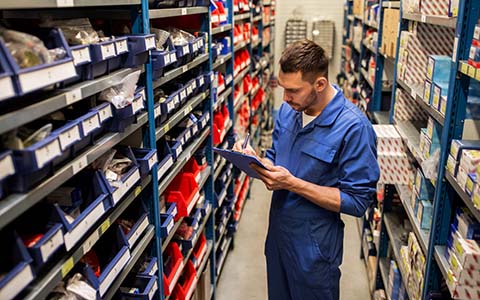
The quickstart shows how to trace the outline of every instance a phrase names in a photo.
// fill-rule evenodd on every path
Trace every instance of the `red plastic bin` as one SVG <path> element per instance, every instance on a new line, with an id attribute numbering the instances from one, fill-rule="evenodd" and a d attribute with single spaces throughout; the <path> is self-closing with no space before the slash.
<path id="1" fill-rule="evenodd" d="M 196 288 L 198 279 L 197 279 L 195 267 L 191 261 L 188 261 L 185 267 L 182 278 L 180 279 L 175 288 L 173 294 L 173 299 L 178 300 L 187 300 L 191 299 L 192 295 Z"/>
<path id="2" fill-rule="evenodd" d="M 178 212 L 175 217 L 175 221 L 182 217 L 185 217 L 189 215 L 198 200 L 200 196 L 198 185 L 193 174 L 183 172 L 178 174 L 172 182 L 167 189 L 165 194 L 167 202 L 175 202 L 177 205 Z"/>
<path id="3" fill-rule="evenodd" d="M 196 270 L 198 268 L 205 257 L 207 250 L 207 241 L 204 233 L 202 233 L 199 238 L 196 244 L 192 253 L 192 262 Z"/>
<path id="4" fill-rule="evenodd" d="M 170 243 L 165 252 L 164 257 L 163 273 L 164 291 L 165 296 L 169 296 L 172 292 L 180 277 L 184 268 L 183 257 L 181 252 L 178 246 L 178 244 L 174 243 Z"/>

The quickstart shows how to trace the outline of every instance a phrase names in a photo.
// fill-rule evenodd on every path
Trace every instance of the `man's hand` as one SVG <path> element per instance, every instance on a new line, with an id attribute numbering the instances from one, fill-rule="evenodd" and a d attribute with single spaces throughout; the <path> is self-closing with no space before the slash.
<path id="1" fill-rule="evenodd" d="M 268 190 L 280 190 L 282 189 L 287 190 L 291 190 L 295 182 L 296 177 L 293 176 L 286 168 L 279 166 L 275 166 L 267 159 L 270 163 L 269 165 L 265 165 L 269 168 L 267 170 L 255 164 L 252 164 L 251 167 L 253 169 L 259 174 L 260 178 L 266 186 Z"/>
<path id="2" fill-rule="evenodd" d="M 233 150 L 247 155 L 251 155 L 257 157 L 257 155 L 255 151 L 250 145 L 251 144 L 247 144 L 247 148 L 243 149 L 242 148 L 244 141 L 245 140 L 241 140 L 236 142 L 233 147 Z"/>

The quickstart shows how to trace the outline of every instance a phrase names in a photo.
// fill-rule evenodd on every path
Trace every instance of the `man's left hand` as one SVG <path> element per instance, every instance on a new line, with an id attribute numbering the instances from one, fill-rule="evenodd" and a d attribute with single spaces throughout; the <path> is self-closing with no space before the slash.
<path id="1" fill-rule="evenodd" d="M 295 178 L 287 169 L 281 166 L 268 166 L 269 169 L 267 170 L 255 164 L 251 164 L 251 168 L 255 170 L 258 174 L 266 186 L 268 190 L 279 190 L 283 189 L 288 190 L 292 188 L 293 182 Z"/>

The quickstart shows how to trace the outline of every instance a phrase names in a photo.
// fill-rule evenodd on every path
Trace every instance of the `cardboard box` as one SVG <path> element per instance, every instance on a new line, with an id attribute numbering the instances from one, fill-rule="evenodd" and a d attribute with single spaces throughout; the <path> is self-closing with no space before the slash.
<path id="1" fill-rule="evenodd" d="M 353 3 L 353 14 L 357 16 L 363 16 L 364 10 L 364 0 L 354 0 Z"/>
<path id="2" fill-rule="evenodd" d="M 428 113 L 422 108 L 420 104 L 409 95 L 405 93 L 402 89 L 396 89 L 396 99 L 394 109 L 394 119 L 397 121 L 415 121 L 424 122 L 428 117 Z"/>
<path id="3" fill-rule="evenodd" d="M 413 170 L 411 162 L 407 154 L 404 153 L 400 154 L 391 155 L 378 154 L 377 160 L 380 167 L 380 176 L 379 183 L 390 184 L 400 184 L 407 185 L 410 177 Z"/>
<path id="4" fill-rule="evenodd" d="M 457 162 L 451 154 L 448 157 L 446 168 L 447 168 L 447 172 L 453 176 L 454 177 L 456 177 L 458 169 L 458 164 Z"/>
<path id="5" fill-rule="evenodd" d="M 480 210 L 480 185 L 477 184 L 474 188 L 474 191 L 472 197 L 472 201 L 475 207 Z"/>
<path id="6" fill-rule="evenodd" d="M 450 1 L 448 0 L 421 0 L 421 13 L 425 15 L 436 16 L 443 16 L 447 17 L 449 15 L 450 9 Z"/>
<path id="7" fill-rule="evenodd" d="M 453 249 L 458 259 L 459 263 L 464 269 L 469 270 L 480 270 L 480 248 L 477 243 L 477 242 L 473 240 L 469 240 L 462 238 L 457 231 L 454 236 Z"/>
<path id="8" fill-rule="evenodd" d="M 436 55 L 431 55 L 428 57 L 427 72 L 427 77 L 431 82 L 438 83 L 449 83 L 450 74 L 452 63 L 452 58 L 448 56 Z"/>
<path id="9" fill-rule="evenodd" d="M 393 155 L 405 153 L 406 152 L 406 148 L 400 135 L 394 125 L 373 125 L 373 127 L 377 136 L 377 152 L 384 155 L 393 154 Z"/>
<path id="10" fill-rule="evenodd" d="M 432 218 L 433 210 L 433 206 L 431 202 L 429 201 L 423 200 L 421 201 L 420 201 L 418 210 L 417 215 L 417 219 L 419 220 L 421 229 L 425 230 L 429 230 L 431 227 Z"/>
<path id="11" fill-rule="evenodd" d="M 399 26 L 400 18 L 400 10 L 396 9 L 384 9 L 384 14 L 382 42 L 380 46 L 381 52 L 387 56 L 391 57 L 395 57 L 396 53 L 396 46 Z"/>
<path id="12" fill-rule="evenodd" d="M 465 186 L 465 191 L 468 196 L 472 196 L 474 189 L 474 188 L 476 184 L 476 173 L 470 173 L 468 176 Z"/>
<path id="13" fill-rule="evenodd" d="M 454 299 L 463 299 L 476 300 L 480 300 L 480 288 L 476 287 L 472 287 L 467 285 L 462 285 L 459 283 L 452 270 L 448 270 L 447 281 L 446 279 L 447 285 L 451 294 Z"/>
<path id="14" fill-rule="evenodd" d="M 442 126 L 433 119 L 434 118 L 429 117 L 427 124 L 427 135 L 433 143 L 439 143 L 442 132 Z"/>
<path id="15" fill-rule="evenodd" d="M 446 109 L 447 103 L 447 98 L 446 96 L 442 96 L 440 100 L 440 106 L 439 111 L 443 117 L 444 116 L 445 116 L 447 108 Z"/>
<path id="16" fill-rule="evenodd" d="M 450 151 L 450 155 L 452 155 L 456 161 L 460 161 L 461 159 L 463 150 L 473 149 L 474 150 L 480 150 L 480 141 L 476 140 L 452 140 Z"/>
<path id="17" fill-rule="evenodd" d="M 441 100 L 444 96 L 446 100 L 447 99 L 449 90 L 448 91 L 449 84 L 447 83 L 434 83 L 432 89 L 433 92 L 431 106 L 435 109 L 439 111 L 441 110 L 440 103 Z"/>
<path id="18" fill-rule="evenodd" d="M 430 80 L 426 79 L 424 83 L 424 89 L 423 100 L 425 103 L 430 105 L 431 104 L 432 88 L 432 84 Z"/>
<path id="19" fill-rule="evenodd" d="M 462 157 L 460 161 L 460 167 L 464 169 L 467 173 L 476 172 L 476 170 L 480 163 L 480 150 L 473 150 L 470 149 L 462 151 Z"/>

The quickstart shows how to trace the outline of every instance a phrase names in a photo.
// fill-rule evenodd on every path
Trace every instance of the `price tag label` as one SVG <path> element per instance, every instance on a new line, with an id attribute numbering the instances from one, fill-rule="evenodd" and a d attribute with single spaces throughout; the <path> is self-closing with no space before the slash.
<path id="1" fill-rule="evenodd" d="M 59 0 L 55 1 L 57 2 L 57 7 L 73 7 L 74 5 L 74 0 Z"/>
<path id="2" fill-rule="evenodd" d="M 125 39 L 121 39 L 123 40 L 116 41 L 116 46 L 117 54 L 122 54 L 128 52 L 128 47 L 127 40 Z"/>
<path id="3" fill-rule="evenodd" d="M 62 266 L 61 270 L 62 278 L 64 278 L 70 271 L 74 266 L 74 262 L 73 257 L 70 257 Z"/>
<path id="4" fill-rule="evenodd" d="M 116 54 L 115 50 L 114 43 L 109 43 L 111 44 L 103 45 L 101 47 L 102 59 L 105 60 L 109 58 L 114 57 Z"/>
<path id="5" fill-rule="evenodd" d="M 181 10 L 181 14 L 184 15 L 188 14 L 187 13 L 187 8 L 182 8 Z"/>
<path id="6" fill-rule="evenodd" d="M 81 89 L 75 89 L 65 94 L 66 105 L 69 105 L 78 101 L 82 99 L 82 94 Z"/>
<path id="7" fill-rule="evenodd" d="M 91 61 L 90 52 L 88 47 L 85 47 L 85 48 L 74 50 L 71 51 L 74 61 L 74 65 L 77 66 L 85 62 L 89 62 Z"/>
<path id="8" fill-rule="evenodd" d="M 469 76 L 473 78 L 475 78 L 476 73 L 476 69 L 472 66 L 469 66 L 468 73 Z"/>
<path id="9" fill-rule="evenodd" d="M 184 65 L 182 68 L 182 72 L 184 73 L 188 71 L 189 68 L 188 65 Z"/>
<path id="10" fill-rule="evenodd" d="M 165 133 L 169 131 L 170 129 L 170 125 L 168 124 L 167 123 L 164 127 L 164 131 Z"/>
<path id="11" fill-rule="evenodd" d="M 154 36 L 150 36 L 145 39 L 145 45 L 147 50 L 154 49 L 156 48 L 155 39 L 155 37 Z"/>
<path id="12" fill-rule="evenodd" d="M 468 64 L 462 62 L 461 65 L 461 72 L 464 74 L 468 74 L 468 66 L 469 68 Z"/>
<path id="13" fill-rule="evenodd" d="M 137 186 L 134 191 L 134 196 L 137 197 L 142 191 L 142 190 L 141 186 Z"/>
<path id="14" fill-rule="evenodd" d="M 111 225 L 110 220 L 108 217 L 102 224 L 100 228 L 101 230 L 101 232 L 102 234 L 106 232 L 106 231 L 110 226 Z"/>
<path id="15" fill-rule="evenodd" d="M 72 170 L 74 175 L 77 174 L 77 173 L 88 165 L 88 161 L 86 156 L 84 157 L 82 157 L 75 162 L 72 167 Z"/>
<path id="16" fill-rule="evenodd" d="M 476 69 L 476 73 L 475 78 L 476 80 L 480 81 L 480 69 Z"/>
<path id="17" fill-rule="evenodd" d="M 164 56 L 164 65 L 166 65 L 170 64 L 170 54 L 169 56 L 168 54 Z"/>

